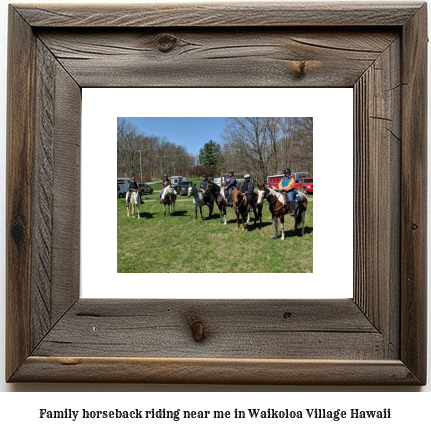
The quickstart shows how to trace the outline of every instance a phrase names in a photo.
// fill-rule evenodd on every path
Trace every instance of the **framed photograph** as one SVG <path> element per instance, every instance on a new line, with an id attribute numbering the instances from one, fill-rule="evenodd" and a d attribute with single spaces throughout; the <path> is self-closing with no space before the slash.
<path id="1" fill-rule="evenodd" d="M 427 18 L 426 3 L 277 3 L 116 5 L 11 5 L 9 11 L 7 137 L 7 177 L 6 230 L 7 254 L 6 380 L 10 382 L 115 382 L 334 385 L 426 385 L 427 212 Z M 89 209 L 81 207 L 82 98 L 83 88 L 353 88 L 353 298 L 306 299 L 254 298 L 82 298 L 81 293 L 81 213 Z M 343 197 L 332 201 L 333 212 L 342 211 Z M 342 235 L 342 223 L 332 234 Z"/>

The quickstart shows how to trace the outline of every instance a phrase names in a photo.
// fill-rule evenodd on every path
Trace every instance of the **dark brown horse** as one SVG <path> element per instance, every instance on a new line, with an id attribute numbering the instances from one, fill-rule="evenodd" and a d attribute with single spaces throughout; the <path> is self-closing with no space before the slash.
<path id="1" fill-rule="evenodd" d="M 246 196 L 243 196 L 239 190 L 233 187 L 232 191 L 232 195 L 233 207 L 235 211 L 237 218 L 237 225 L 236 229 L 240 228 L 239 227 L 239 217 L 241 214 L 242 222 L 242 229 L 245 230 L 245 216 L 248 212 L 248 207 L 247 200 Z M 254 227 L 256 227 L 256 212 L 254 207 L 252 205 L 252 209 L 254 214 Z"/>
<path id="2" fill-rule="evenodd" d="M 258 201 L 259 196 L 255 193 L 253 193 L 252 200 L 252 205 L 254 209 L 255 217 L 255 224 L 258 219 L 259 221 L 259 227 L 255 229 L 259 230 L 261 227 L 262 223 L 262 219 L 263 201 L 259 202 Z M 250 221 L 250 211 L 248 212 L 247 223 L 251 222 Z"/>
<path id="3" fill-rule="evenodd" d="M 275 234 L 274 239 L 278 239 L 278 219 L 280 219 L 281 227 L 281 239 L 284 240 L 284 215 L 288 214 L 288 209 L 284 203 L 285 199 L 281 192 L 276 191 L 264 185 L 259 188 L 258 196 L 258 203 L 262 202 L 265 197 L 268 201 L 270 210 L 272 215 L 275 228 Z M 305 214 L 307 206 L 307 197 L 302 193 L 300 193 L 302 201 L 297 203 L 297 209 L 295 217 L 295 223 L 293 231 L 294 233 L 300 221 L 302 221 L 302 227 L 301 236 L 304 236 L 304 230 Z"/>
<path id="4" fill-rule="evenodd" d="M 220 215 L 220 223 L 222 223 L 222 216 L 224 216 L 224 225 L 228 224 L 227 223 L 226 209 L 227 205 L 227 201 L 219 186 L 213 182 L 208 182 L 205 192 L 204 196 L 208 196 L 208 197 L 212 195 L 215 197 L 214 200 L 216 203 L 219 209 Z"/>

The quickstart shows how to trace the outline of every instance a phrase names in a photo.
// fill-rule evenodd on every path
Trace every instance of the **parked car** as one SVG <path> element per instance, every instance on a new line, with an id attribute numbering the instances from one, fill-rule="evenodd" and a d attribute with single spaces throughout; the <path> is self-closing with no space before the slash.
<path id="1" fill-rule="evenodd" d="M 301 191 L 306 194 L 309 193 L 313 193 L 313 178 L 301 178 L 294 186 L 295 190 L 297 190 Z"/>
<path id="2" fill-rule="evenodd" d="M 148 185 L 144 183 L 138 183 L 138 184 L 140 191 L 141 197 L 144 194 L 152 194 L 153 192 L 153 188 Z"/>
<path id="3" fill-rule="evenodd" d="M 187 195 L 188 193 L 188 189 L 191 184 L 192 186 L 192 182 L 190 181 L 181 181 L 178 185 L 178 192 L 181 196 L 183 195 Z"/>

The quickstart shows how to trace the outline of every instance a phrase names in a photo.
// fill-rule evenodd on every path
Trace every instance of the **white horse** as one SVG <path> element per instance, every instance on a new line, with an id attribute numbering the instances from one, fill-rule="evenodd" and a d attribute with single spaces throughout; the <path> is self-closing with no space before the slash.
<path id="1" fill-rule="evenodd" d="M 166 216 L 166 207 L 168 204 L 169 210 L 169 216 L 173 216 L 171 215 L 175 212 L 175 208 L 176 194 L 175 189 L 170 185 L 168 185 L 168 186 L 164 188 L 161 197 L 161 202 L 164 206 L 164 216 Z"/>
<path id="2" fill-rule="evenodd" d="M 201 220 L 203 221 L 202 207 L 204 203 L 204 191 L 197 188 L 195 184 L 191 184 L 188 189 L 188 197 L 189 197 L 193 196 L 193 200 L 195 211 L 195 221 L 197 221 L 197 209 L 199 208 L 201 216 Z"/>
<path id="3" fill-rule="evenodd" d="M 140 203 L 141 199 L 138 191 L 132 191 L 127 209 L 127 214 L 128 218 L 130 216 L 130 212 L 132 212 L 132 215 L 134 219 L 135 217 L 135 208 L 137 211 L 137 216 L 139 220 L 140 218 Z M 127 192 L 126 199 L 127 200 L 129 193 L 130 192 Z"/>

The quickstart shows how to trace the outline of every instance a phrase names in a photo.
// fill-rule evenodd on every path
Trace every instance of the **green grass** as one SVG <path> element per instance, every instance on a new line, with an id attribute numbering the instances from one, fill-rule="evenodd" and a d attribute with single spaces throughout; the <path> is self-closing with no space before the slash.
<path id="1" fill-rule="evenodd" d="M 285 241 L 280 240 L 280 231 L 278 240 L 271 239 L 275 233 L 267 202 L 263 207 L 263 225 L 261 230 L 253 228 L 254 216 L 246 230 L 236 230 L 236 216 L 232 208 L 227 209 L 228 224 L 224 225 L 219 223 L 219 212 L 215 204 L 212 219 L 201 221 L 198 211 L 198 221 L 194 221 L 194 208 L 192 198 L 178 196 L 174 216 L 163 216 L 163 207 L 158 201 L 158 193 L 156 189 L 152 196 L 146 196 L 146 203 L 141 206 L 141 218 L 128 218 L 124 198 L 117 201 L 117 272 L 122 273 L 136 272 L 143 273 L 154 273 L 165 272 L 180 273 L 235 272 L 246 273 L 309 273 L 313 271 L 313 202 L 309 202 L 305 223 L 305 236 L 299 237 L 300 229 L 293 234 L 293 218 L 289 216 L 285 219 Z M 208 207 L 203 207 L 204 218 L 209 215 Z"/>

